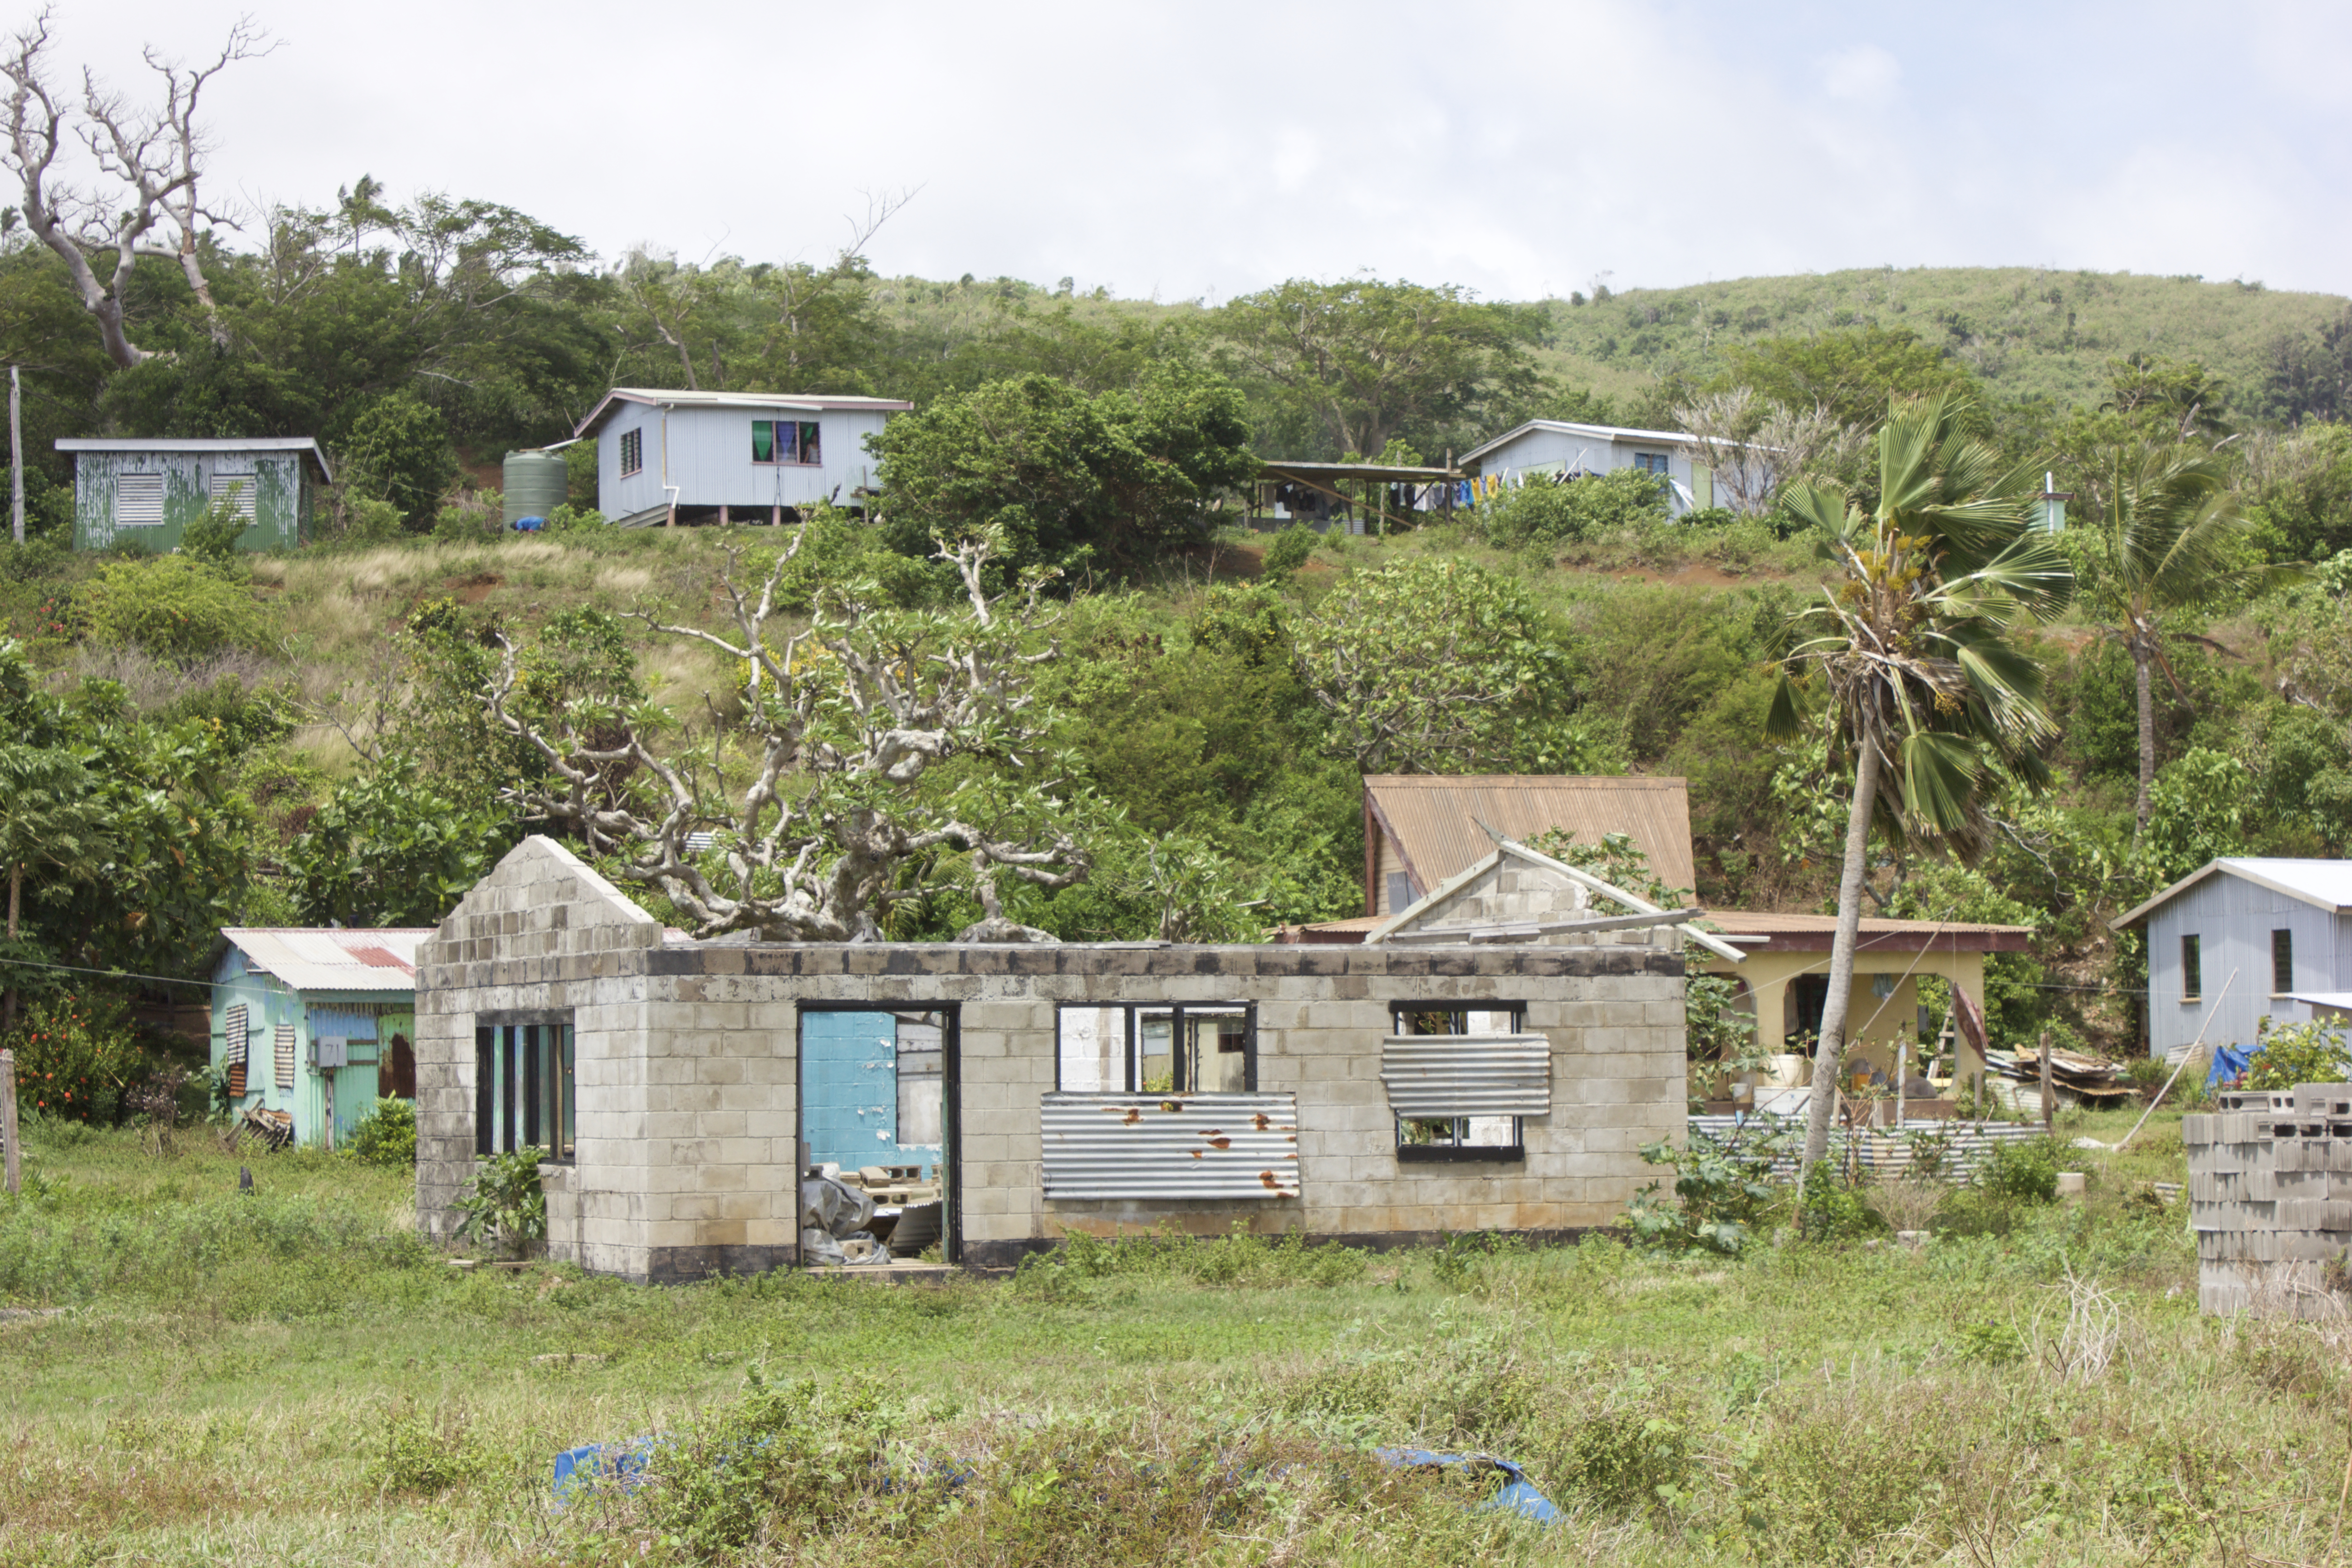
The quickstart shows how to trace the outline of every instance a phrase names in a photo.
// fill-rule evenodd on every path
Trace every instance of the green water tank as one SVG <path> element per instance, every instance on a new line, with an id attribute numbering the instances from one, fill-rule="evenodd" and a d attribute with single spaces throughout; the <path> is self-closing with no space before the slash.
<path id="1" fill-rule="evenodd" d="M 568 469 L 562 452 L 541 450 L 509 451 L 503 461 L 503 523 L 509 531 L 520 518 L 533 516 L 546 518 L 568 500 Z"/>

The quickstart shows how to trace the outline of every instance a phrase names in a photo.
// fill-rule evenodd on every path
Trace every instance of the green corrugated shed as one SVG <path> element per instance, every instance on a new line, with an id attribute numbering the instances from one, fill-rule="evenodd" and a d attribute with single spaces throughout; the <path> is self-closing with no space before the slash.
<path id="1" fill-rule="evenodd" d="M 307 437 L 247 439 L 59 439 L 56 448 L 74 457 L 76 467 L 75 546 L 86 550 L 134 542 L 158 553 L 177 549 L 185 525 L 201 516 L 216 496 L 236 489 L 239 506 L 248 509 L 254 523 L 238 540 L 240 549 L 256 552 L 284 552 L 297 548 L 310 538 L 317 489 L 331 478 L 317 442 Z"/>

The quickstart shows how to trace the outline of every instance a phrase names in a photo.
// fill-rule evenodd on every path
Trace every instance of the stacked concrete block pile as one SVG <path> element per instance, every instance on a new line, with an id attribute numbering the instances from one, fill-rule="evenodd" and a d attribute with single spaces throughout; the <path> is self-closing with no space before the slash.
<path id="1" fill-rule="evenodd" d="M 2191 1217 L 2199 1248 L 2200 1310 L 2212 1314 L 2334 1315 L 2339 1309 L 2329 1290 L 2329 1275 L 2352 1250 L 2352 1083 L 2304 1084 L 2290 1091 L 2223 1093 L 2217 1112 L 2184 1117 Z"/>

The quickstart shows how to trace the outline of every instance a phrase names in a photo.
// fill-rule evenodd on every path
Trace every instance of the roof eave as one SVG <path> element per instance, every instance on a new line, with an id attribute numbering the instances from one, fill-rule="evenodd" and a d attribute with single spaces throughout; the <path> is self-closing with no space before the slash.
<path id="1" fill-rule="evenodd" d="M 2335 914 L 2352 912 L 2352 908 L 2316 896 L 2278 879 L 2257 873 L 2236 858 L 2216 858 L 2108 923 L 2110 931 L 2121 931 L 2142 923 L 2155 910 L 2191 886 L 2220 871 L 2233 875 L 2266 889 Z"/>

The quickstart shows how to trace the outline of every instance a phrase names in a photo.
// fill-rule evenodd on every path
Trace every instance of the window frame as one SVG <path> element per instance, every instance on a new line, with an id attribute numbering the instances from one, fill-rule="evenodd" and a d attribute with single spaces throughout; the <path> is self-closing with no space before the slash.
<path id="1" fill-rule="evenodd" d="M 1449 1118 L 1454 1142 L 1408 1142 L 1404 1135 L 1407 1125 L 1435 1126 L 1434 1119 L 1392 1118 L 1395 1156 L 1400 1163 L 1523 1163 L 1527 1156 L 1523 1117 L 1509 1117 L 1511 1142 L 1504 1144 L 1466 1142 L 1471 1118 Z M 1407 1019 L 1419 1016 L 1444 1015 L 1453 1018 L 1455 1026 L 1433 1034 L 1466 1035 L 1466 1017 L 1470 1012 L 1508 1014 L 1510 1034 L 1526 1033 L 1527 1005 L 1524 1002 L 1496 999 L 1477 1006 L 1459 1005 L 1432 1007 L 1405 1001 L 1391 1001 L 1391 1033 L 1399 1036 L 1423 1034 L 1421 1029 L 1406 1027 Z"/>
<path id="2" fill-rule="evenodd" d="M 1670 454 L 1636 451 L 1633 455 L 1635 468 L 1639 470 L 1663 479 L 1670 477 Z"/>
<path id="3" fill-rule="evenodd" d="M 111 517 L 115 528 L 162 528 L 165 522 L 165 507 L 168 497 L 166 476 L 161 473 L 118 474 L 114 477 L 111 501 Z M 154 514 L 152 519 L 131 520 L 123 516 L 123 488 L 126 483 L 152 488 L 154 501 Z"/>
<path id="4" fill-rule="evenodd" d="M 822 467 L 822 444 L 820 421 L 766 419 L 751 421 L 751 463 L 756 467 Z M 791 458 L 783 457 L 783 445 L 775 438 L 774 432 L 781 427 L 793 427 L 794 434 Z M 770 432 L 770 456 L 764 458 L 758 456 L 760 434 L 763 428 Z M 813 446 L 818 454 L 814 458 L 807 456 Z"/>
<path id="5" fill-rule="evenodd" d="M 215 472 L 206 479 L 207 510 L 227 498 L 233 488 L 236 495 L 236 515 L 249 527 L 257 521 L 258 473 L 255 471 L 243 472 Z"/>
<path id="6" fill-rule="evenodd" d="M 2273 930 L 2271 933 L 2272 996 L 2290 995 L 2294 990 L 2293 931 L 2291 928 Z"/>
<path id="7" fill-rule="evenodd" d="M 572 1013 L 486 1014 L 476 1018 L 475 1152 L 478 1159 L 534 1146 L 543 1149 L 542 1163 L 571 1163 L 577 1160 L 577 1034 Z"/>
<path id="8" fill-rule="evenodd" d="M 1176 1003 L 1076 1001 L 1055 1005 L 1055 1092 L 1094 1093 L 1121 1095 L 1163 1092 L 1140 1088 L 1142 1057 L 1139 1014 L 1168 1012 L 1171 1016 L 1171 1088 L 1164 1092 L 1172 1096 L 1223 1092 L 1259 1093 L 1257 1005 L 1250 1001 Z M 1080 1090 L 1068 1089 L 1064 1082 L 1061 1017 L 1065 1011 L 1120 1012 L 1125 1016 L 1121 1058 L 1125 1086 Z M 1243 1016 L 1243 1087 L 1238 1090 L 1204 1090 L 1183 1083 L 1186 1054 L 1181 1047 L 1185 1012 L 1226 1016 L 1237 1011 Z"/>
<path id="9" fill-rule="evenodd" d="M 622 431 L 619 436 L 618 446 L 619 475 L 623 478 L 631 477 L 644 471 L 643 437 L 643 426 L 637 426 Z"/>
<path id="10" fill-rule="evenodd" d="M 2182 988 L 2180 1000 L 2184 1005 L 2202 1001 L 2201 945 L 2201 933 L 2184 933 L 2179 937 Z"/>

